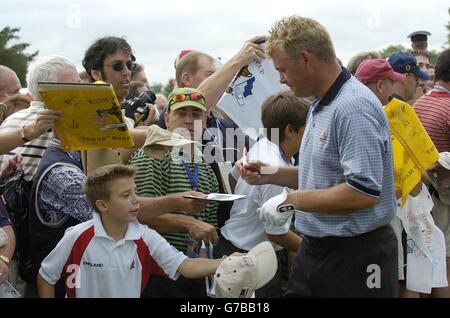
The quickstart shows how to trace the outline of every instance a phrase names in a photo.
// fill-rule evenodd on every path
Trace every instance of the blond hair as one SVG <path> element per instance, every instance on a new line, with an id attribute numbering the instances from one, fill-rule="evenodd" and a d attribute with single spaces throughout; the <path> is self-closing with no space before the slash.
<path id="1" fill-rule="evenodd" d="M 312 19 L 293 15 L 280 20 L 273 25 L 268 40 L 266 51 L 267 55 L 271 56 L 276 49 L 282 49 L 288 58 L 292 60 L 297 58 L 299 53 L 304 50 L 313 54 L 321 61 L 326 62 L 331 62 L 336 59 L 335 51 L 329 34 L 325 28 L 319 23 Z"/>
<path id="2" fill-rule="evenodd" d="M 120 164 L 114 165 L 109 165 L 101 167 L 97 169 L 84 181 L 83 185 L 83 189 L 85 193 L 88 200 L 96 211 L 99 212 L 95 204 L 96 200 L 108 200 L 111 195 L 111 184 L 116 180 L 122 178 L 133 178 L 136 172 L 136 168 L 132 166 L 128 166 Z"/>

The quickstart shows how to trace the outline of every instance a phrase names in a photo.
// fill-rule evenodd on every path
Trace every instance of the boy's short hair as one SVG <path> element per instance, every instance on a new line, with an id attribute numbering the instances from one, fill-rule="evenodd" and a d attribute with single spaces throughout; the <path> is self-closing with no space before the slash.
<path id="1" fill-rule="evenodd" d="M 279 130 L 279 142 L 283 141 L 285 137 L 284 130 L 288 124 L 291 124 L 297 132 L 302 127 L 306 125 L 306 121 L 310 105 L 310 101 L 305 98 L 299 98 L 291 91 L 286 91 L 270 96 L 263 102 L 261 118 L 264 128 L 266 128 L 266 137 L 273 142 L 277 141 L 272 139 L 273 137 L 271 133 L 271 129 L 276 128 Z"/>
<path id="2" fill-rule="evenodd" d="M 95 170 L 91 175 L 87 177 L 83 184 L 83 189 L 85 193 L 88 200 L 96 211 L 99 212 L 95 204 L 96 200 L 106 200 L 110 198 L 111 192 L 110 187 L 111 183 L 118 179 L 126 177 L 133 178 L 136 172 L 136 168 L 132 166 L 128 166 L 120 164 L 116 164 L 114 165 L 109 165 L 101 167 Z"/>

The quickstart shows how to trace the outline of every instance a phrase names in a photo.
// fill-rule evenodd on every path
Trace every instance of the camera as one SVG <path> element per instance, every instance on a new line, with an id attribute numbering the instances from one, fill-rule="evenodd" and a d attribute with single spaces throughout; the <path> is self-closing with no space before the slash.
<path id="1" fill-rule="evenodd" d="M 138 113 L 141 117 L 142 122 L 147 119 L 149 114 L 149 110 L 146 103 L 154 104 L 156 100 L 156 96 L 153 91 L 147 90 L 138 96 L 123 102 L 122 107 L 125 111 L 125 116 L 135 120 L 134 113 Z"/>

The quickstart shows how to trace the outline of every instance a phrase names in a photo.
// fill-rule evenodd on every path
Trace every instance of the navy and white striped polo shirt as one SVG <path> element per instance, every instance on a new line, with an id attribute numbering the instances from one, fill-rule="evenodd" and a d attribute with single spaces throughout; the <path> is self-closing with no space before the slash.
<path id="1" fill-rule="evenodd" d="M 354 189 L 366 195 L 379 199 L 379 205 L 347 214 L 329 214 L 305 212 L 297 212 L 295 222 L 296 230 L 301 233 L 313 237 L 336 236 L 347 237 L 359 235 L 373 230 L 390 222 L 395 214 L 394 180 L 391 142 L 388 123 L 381 104 L 377 98 L 366 86 L 362 84 L 344 68 L 339 76 L 322 99 L 316 99 L 311 106 L 308 116 L 307 124 L 300 149 L 299 166 L 299 190 L 324 189 L 345 183 Z"/>

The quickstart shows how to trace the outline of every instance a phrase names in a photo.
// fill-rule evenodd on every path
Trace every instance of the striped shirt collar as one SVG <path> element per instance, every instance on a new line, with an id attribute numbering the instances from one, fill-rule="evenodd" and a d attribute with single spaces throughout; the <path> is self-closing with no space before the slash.
<path id="1" fill-rule="evenodd" d="M 337 96 L 343 85 L 351 78 L 351 74 L 346 68 L 342 68 L 341 72 L 334 82 L 323 97 L 322 99 L 316 98 L 315 102 L 318 101 L 317 107 L 322 106 L 326 106 L 330 105 Z"/>

